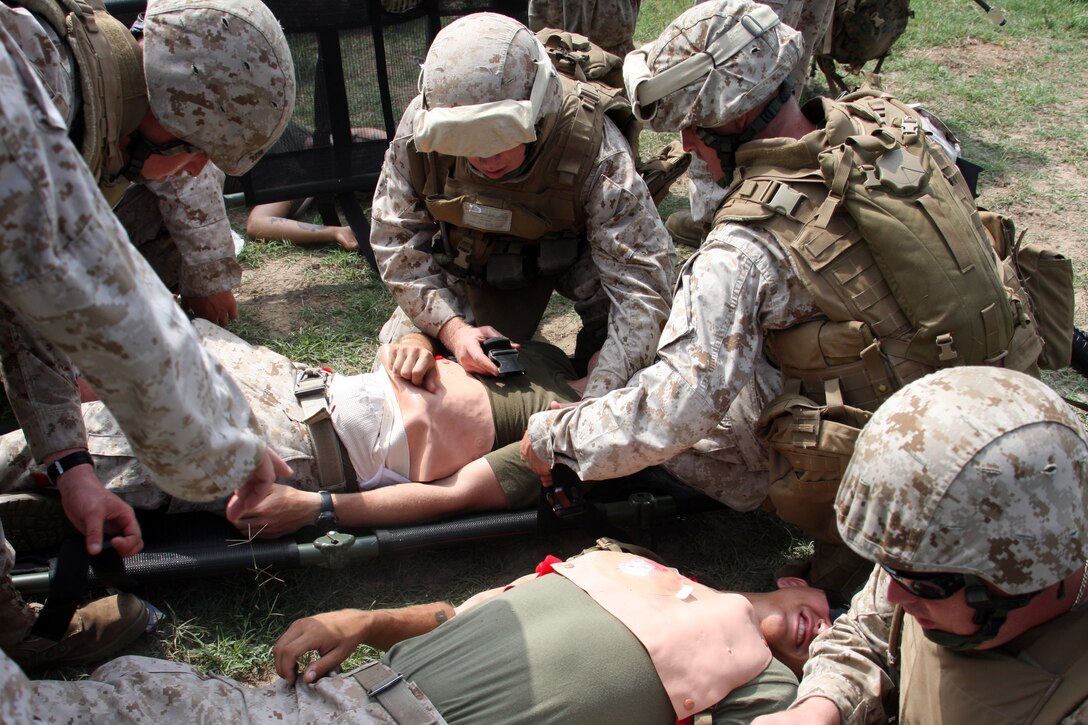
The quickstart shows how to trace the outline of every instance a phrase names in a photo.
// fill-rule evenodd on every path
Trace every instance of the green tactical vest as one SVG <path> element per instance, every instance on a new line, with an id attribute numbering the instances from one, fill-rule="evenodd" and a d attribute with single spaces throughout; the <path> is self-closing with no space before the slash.
<path id="1" fill-rule="evenodd" d="M 816 401 L 825 401 L 825 391 L 833 390 L 835 400 L 871 412 L 901 386 L 939 368 L 954 365 L 1004 365 L 1034 372 L 1039 345 L 1033 321 L 1015 293 L 1005 286 L 1002 271 L 968 189 L 954 164 L 927 138 L 916 112 L 888 96 L 861 90 L 837 102 L 819 98 L 804 109 L 810 119 L 823 112 L 824 127 L 798 140 L 751 143 L 737 151 L 737 171 L 730 193 L 715 215 L 715 223 L 736 222 L 763 227 L 772 232 L 787 250 L 793 267 L 827 318 L 768 334 L 767 349 L 787 380 L 800 380 L 802 393 Z"/>
<path id="2" fill-rule="evenodd" d="M 545 118 L 538 130 L 538 140 L 530 146 L 522 177 L 494 182 L 473 171 L 466 158 L 420 153 L 409 143 L 411 182 L 441 229 L 433 241 L 432 254 L 443 269 L 473 284 L 484 284 L 505 290 L 524 287 L 539 277 L 558 275 L 570 267 L 578 257 L 585 242 L 585 216 L 579 199 L 586 177 L 597 158 L 603 135 L 605 104 L 601 103 L 601 94 L 593 86 L 560 76 L 564 100 L 559 111 Z"/>
<path id="3" fill-rule="evenodd" d="M 127 27 L 108 14 L 101 0 L 19 0 L 18 4 L 45 20 L 65 43 L 75 59 L 82 105 L 82 123 L 70 130 L 73 142 L 78 146 L 88 167 L 101 184 L 111 183 L 125 165 L 119 142 L 135 130 L 148 111 L 147 92 L 142 63 L 142 49 Z"/>

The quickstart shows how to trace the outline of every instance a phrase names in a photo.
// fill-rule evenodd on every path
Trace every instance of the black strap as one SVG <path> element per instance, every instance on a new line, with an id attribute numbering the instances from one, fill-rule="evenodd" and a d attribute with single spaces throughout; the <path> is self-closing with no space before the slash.
<path id="1" fill-rule="evenodd" d="M 87 553 L 84 536 L 71 536 L 64 540 L 60 547 L 51 579 L 49 595 L 30 634 L 57 642 L 64 636 L 86 588 L 89 568 L 93 569 L 98 580 L 105 585 L 124 590 L 131 589 L 134 582 L 126 575 L 123 561 L 119 554 L 106 542 L 101 553 L 93 557 Z"/>

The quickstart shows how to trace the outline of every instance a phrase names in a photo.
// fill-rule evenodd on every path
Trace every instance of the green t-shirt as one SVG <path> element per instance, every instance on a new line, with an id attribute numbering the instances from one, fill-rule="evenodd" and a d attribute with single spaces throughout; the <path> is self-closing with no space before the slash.
<path id="1" fill-rule="evenodd" d="M 673 723 L 676 717 L 647 652 L 632 633 L 576 586 L 559 575 L 547 575 L 517 587 L 452 619 L 431 633 L 399 643 L 386 654 L 385 662 L 421 688 L 451 725 L 462 723 Z M 747 723 L 756 715 L 785 708 L 793 700 L 797 681 L 785 666 L 774 661 L 757 679 L 733 693 L 715 709 L 715 723 Z"/>

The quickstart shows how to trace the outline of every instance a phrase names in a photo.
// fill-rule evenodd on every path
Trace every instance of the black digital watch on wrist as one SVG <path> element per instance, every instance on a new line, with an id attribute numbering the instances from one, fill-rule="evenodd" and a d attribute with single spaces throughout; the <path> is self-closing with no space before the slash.
<path id="1" fill-rule="evenodd" d="M 80 450 L 65 455 L 55 460 L 46 467 L 45 471 L 51 483 L 55 486 L 59 478 L 69 470 L 77 466 L 85 464 L 91 465 L 94 469 L 94 462 L 88 451 Z"/>

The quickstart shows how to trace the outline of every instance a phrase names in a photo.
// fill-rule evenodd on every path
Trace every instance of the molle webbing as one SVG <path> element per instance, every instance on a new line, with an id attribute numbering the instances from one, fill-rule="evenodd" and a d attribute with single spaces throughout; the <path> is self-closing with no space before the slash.
<path id="1" fill-rule="evenodd" d="M 81 151 L 88 167 L 100 182 L 110 181 L 125 165 L 119 142 L 133 132 L 147 113 L 148 103 L 140 46 L 125 26 L 108 14 L 101 0 L 19 0 L 21 6 L 45 19 L 65 42 L 75 58 L 79 76 L 83 115 Z"/>
<path id="2" fill-rule="evenodd" d="M 794 268 L 829 320 L 805 324 L 820 326 L 816 330 L 771 332 L 767 348 L 787 377 L 803 380 L 806 392 L 821 395 L 824 378 L 839 378 L 848 403 L 872 411 L 897 388 L 937 368 L 962 364 L 1001 364 L 1008 350 L 1014 323 L 1013 310 L 993 253 L 970 194 L 954 165 L 942 152 L 932 150 L 910 109 L 890 98 L 859 92 L 837 102 L 822 100 L 826 127 L 797 141 L 754 142 L 737 151 L 738 172 L 730 194 L 717 213 L 714 223 L 737 222 L 759 225 L 774 233 L 788 251 Z"/>

